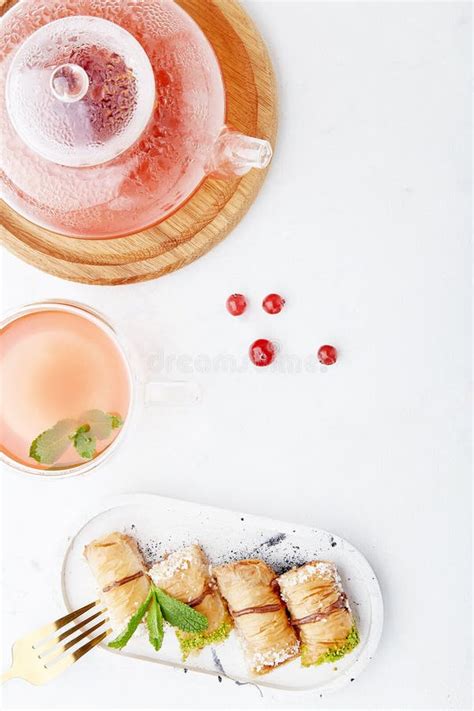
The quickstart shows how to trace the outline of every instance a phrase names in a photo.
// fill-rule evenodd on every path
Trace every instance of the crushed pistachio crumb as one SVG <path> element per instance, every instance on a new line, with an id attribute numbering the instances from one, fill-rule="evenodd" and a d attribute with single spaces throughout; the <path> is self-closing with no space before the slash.
<path id="1" fill-rule="evenodd" d="M 192 652 L 196 652 L 211 644 L 217 644 L 223 642 L 228 636 L 232 629 L 232 624 L 229 620 L 225 620 L 220 626 L 210 633 L 205 631 L 193 634 L 185 633 L 179 630 L 175 631 L 178 639 L 182 653 L 182 658 L 184 662 Z"/>
<path id="2" fill-rule="evenodd" d="M 308 661 L 305 657 L 305 651 L 307 657 L 307 650 L 303 644 L 301 657 L 303 666 L 320 665 L 324 663 L 337 661 L 353 650 L 359 643 L 360 639 L 358 631 L 355 625 L 354 625 L 349 632 L 343 644 L 339 647 L 329 648 L 326 652 L 321 655 L 314 661 Z"/>

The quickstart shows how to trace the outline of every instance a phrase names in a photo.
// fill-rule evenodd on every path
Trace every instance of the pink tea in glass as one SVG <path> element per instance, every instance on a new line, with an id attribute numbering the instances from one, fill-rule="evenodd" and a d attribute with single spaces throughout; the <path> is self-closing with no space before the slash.
<path id="1" fill-rule="evenodd" d="M 10 459 L 22 465 L 39 470 L 62 470 L 76 467 L 95 458 L 107 450 L 121 432 L 130 407 L 131 390 L 128 366 L 123 355 L 108 326 L 76 307 L 49 307 L 45 305 L 41 309 L 28 311 L 8 322 L 0 331 L 1 408 L 0 417 L 0 451 Z"/>

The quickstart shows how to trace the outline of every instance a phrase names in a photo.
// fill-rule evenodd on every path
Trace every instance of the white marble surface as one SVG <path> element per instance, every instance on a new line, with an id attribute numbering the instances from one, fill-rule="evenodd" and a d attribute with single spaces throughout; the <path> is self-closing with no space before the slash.
<path id="1" fill-rule="evenodd" d="M 334 695 L 273 693 L 197 676 L 98 652 L 90 655 L 50 686 L 37 689 L 15 679 L 4 688 L 5 708 L 281 708 L 460 709 L 469 707 L 470 572 L 469 497 L 469 109 L 470 6 L 457 2 L 339 3 L 253 0 L 246 3 L 268 41 L 277 66 L 281 97 L 281 133 L 271 173 L 255 206 L 231 236 L 214 251 L 186 269 L 158 281 L 130 287 L 98 288 L 63 282 L 37 271 L 8 254 L 3 255 L 3 307 L 50 297 L 74 298 L 98 307 L 122 324 L 144 349 L 154 351 L 157 377 L 176 378 L 176 364 L 160 370 L 160 355 L 189 355 L 192 373 L 184 375 L 202 384 L 204 401 L 197 408 L 150 410 L 139 434 L 111 462 L 87 477 L 58 481 L 30 480 L 5 471 L 2 475 L 3 517 L 2 666 L 8 664 L 10 641 L 62 612 L 57 564 L 76 523 L 109 494 L 148 491 L 327 528 L 352 541 L 368 557 L 380 578 L 386 605 L 386 624 L 378 654 L 358 681 Z M 207 367 L 218 354 L 230 354 L 243 364 L 249 342 L 260 335 L 279 339 L 283 353 L 311 359 L 320 343 L 331 342 L 340 347 L 340 363 L 323 373 L 316 367 L 299 373 L 243 368 L 231 375 Z M 228 294 L 237 290 L 248 294 L 253 306 L 244 318 L 231 320 L 222 306 Z M 287 309 L 278 317 L 267 317 L 258 306 L 263 294 L 276 290 L 287 296 Z"/>

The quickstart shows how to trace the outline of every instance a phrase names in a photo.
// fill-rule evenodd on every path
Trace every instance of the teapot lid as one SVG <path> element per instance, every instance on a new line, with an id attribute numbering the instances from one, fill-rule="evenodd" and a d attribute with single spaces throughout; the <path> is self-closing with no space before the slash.
<path id="1" fill-rule="evenodd" d="M 12 61 L 8 74 L 6 90 L 6 104 L 10 119 L 17 133 L 32 150 L 54 163 L 76 167 L 96 165 L 109 161 L 122 153 L 136 141 L 145 129 L 153 110 L 155 99 L 155 80 L 150 60 L 140 43 L 122 27 L 102 18 L 86 16 L 69 16 L 51 22 L 35 31 L 19 48 Z"/>

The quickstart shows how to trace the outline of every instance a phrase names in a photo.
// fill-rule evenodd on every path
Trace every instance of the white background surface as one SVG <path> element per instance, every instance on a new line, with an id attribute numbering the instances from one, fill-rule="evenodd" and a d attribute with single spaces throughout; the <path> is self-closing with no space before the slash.
<path id="1" fill-rule="evenodd" d="M 189 409 L 160 408 L 149 412 L 139 432 L 102 468 L 85 477 L 58 481 L 34 480 L 3 472 L 3 544 L 2 665 L 8 665 L 10 641 L 62 613 L 58 565 L 68 537 L 106 495 L 135 491 L 148 491 L 326 528 L 350 540 L 367 556 L 380 578 L 386 606 L 385 630 L 379 652 L 364 674 L 350 687 L 332 696 L 264 692 L 263 700 L 254 687 L 242 687 L 98 652 L 88 656 L 49 687 L 35 688 L 15 679 L 3 689 L 6 708 L 284 708 L 457 709 L 469 707 L 470 584 L 469 353 L 469 110 L 470 6 L 466 3 L 335 3 L 251 1 L 246 3 L 269 43 L 279 76 L 281 99 L 281 131 L 272 170 L 254 207 L 230 237 L 197 263 L 158 281 L 127 287 L 92 287 L 60 281 L 3 254 L 3 307 L 50 297 L 74 298 L 98 307 L 125 328 L 143 349 L 155 352 L 154 374 L 161 379 L 184 377 L 196 380 L 203 388 L 203 404 Z M 248 367 L 233 375 L 206 368 L 218 354 L 231 354 L 243 365 L 249 342 L 262 335 L 280 340 L 283 355 L 312 358 L 321 343 L 332 342 L 340 349 L 340 362 L 323 373 L 318 367 L 298 373 Z M 223 305 L 232 291 L 245 292 L 253 305 L 242 319 L 231 319 Z M 269 317 L 258 306 L 269 290 L 284 293 L 288 304 L 281 316 Z M 176 367 L 160 368 L 163 355 L 190 355 L 193 374 L 178 374 Z"/>

